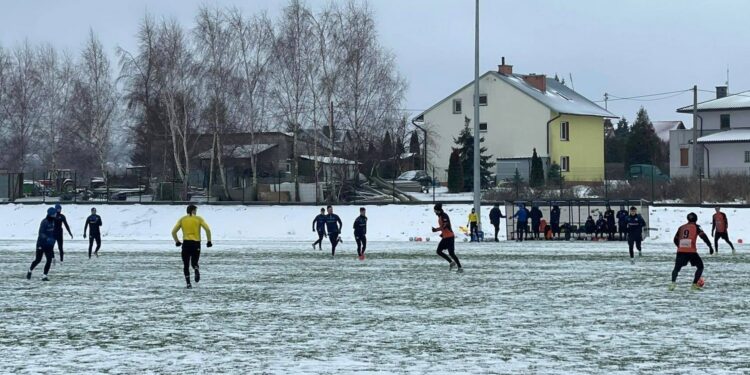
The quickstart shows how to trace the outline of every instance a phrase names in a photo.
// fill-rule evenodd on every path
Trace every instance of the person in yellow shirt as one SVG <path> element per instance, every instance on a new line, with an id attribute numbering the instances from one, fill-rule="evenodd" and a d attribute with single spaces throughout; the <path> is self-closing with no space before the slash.
<path id="1" fill-rule="evenodd" d="M 184 274 L 188 289 L 192 288 L 189 268 L 191 264 L 195 272 L 195 281 L 197 284 L 200 280 L 200 275 L 198 263 L 200 257 L 201 235 L 201 227 L 206 232 L 207 242 L 206 247 L 212 247 L 211 236 L 211 232 L 209 227 L 202 217 L 196 215 L 197 208 L 194 204 L 187 207 L 187 215 L 178 220 L 172 231 L 172 236 L 177 247 L 183 247 L 181 251 L 184 269 Z M 179 240 L 176 233 L 182 229 L 183 242 Z"/>
<path id="2" fill-rule="evenodd" d="M 469 222 L 468 223 L 470 230 L 471 241 L 473 242 L 475 241 L 479 241 L 478 230 L 478 218 L 475 212 L 475 208 L 472 208 L 471 212 L 468 217 Z"/>

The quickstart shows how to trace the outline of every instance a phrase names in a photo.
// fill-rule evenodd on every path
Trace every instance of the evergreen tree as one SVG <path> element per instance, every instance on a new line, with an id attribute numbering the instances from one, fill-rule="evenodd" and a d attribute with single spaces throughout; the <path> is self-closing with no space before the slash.
<path id="1" fill-rule="evenodd" d="M 454 138 L 454 142 L 461 147 L 458 148 L 463 172 L 463 186 L 466 191 L 473 191 L 473 168 L 474 146 L 474 138 L 469 127 L 469 120 L 467 119 L 464 127 L 459 134 L 458 138 Z M 481 188 L 487 188 L 491 182 L 491 173 L 490 169 L 496 164 L 490 161 L 491 155 L 483 155 L 487 151 L 487 147 L 480 147 L 480 178 Z M 480 143 L 484 142 L 484 138 L 480 138 Z"/>
<path id="2" fill-rule="evenodd" d="M 373 174 L 373 169 L 378 153 L 372 140 L 368 143 L 367 153 L 364 158 L 364 163 L 365 173 L 369 176 Z"/>
<path id="3" fill-rule="evenodd" d="M 448 189 L 450 193 L 456 193 L 463 192 L 464 188 L 463 184 L 464 182 L 463 169 L 461 163 L 460 157 L 460 153 L 459 149 L 454 148 L 451 153 L 449 161 L 448 178 Z"/>
<path id="4" fill-rule="evenodd" d="M 416 131 L 413 131 L 411 135 L 411 136 L 409 144 L 409 152 L 418 155 L 422 154 L 421 153 L 421 149 L 420 144 L 419 137 Z"/>
<path id="5" fill-rule="evenodd" d="M 550 166 L 548 170 L 547 177 L 547 182 L 549 186 L 558 186 L 565 180 L 561 173 L 561 169 L 558 164 L 553 162 Z"/>
<path id="6" fill-rule="evenodd" d="M 636 120 L 632 127 L 626 143 L 625 150 L 626 156 L 624 161 L 627 169 L 634 164 L 653 164 L 658 153 L 659 139 L 655 132 L 653 126 L 645 109 L 642 106 L 638 112 Z"/>
<path id="7" fill-rule="evenodd" d="M 542 160 L 538 156 L 535 148 L 534 147 L 531 162 L 531 170 L 529 180 L 529 187 L 538 187 L 544 185 L 544 173 Z"/>
<path id="8" fill-rule="evenodd" d="M 396 169 L 395 166 L 395 152 L 392 141 L 389 131 L 386 131 L 383 141 L 382 145 L 381 154 L 381 166 L 380 170 L 381 174 L 381 177 L 389 179 L 391 178 L 395 178 Z"/>

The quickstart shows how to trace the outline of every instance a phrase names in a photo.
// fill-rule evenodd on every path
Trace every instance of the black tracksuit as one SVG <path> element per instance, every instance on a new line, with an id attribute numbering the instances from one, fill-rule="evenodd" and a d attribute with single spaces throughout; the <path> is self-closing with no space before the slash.
<path id="1" fill-rule="evenodd" d="M 341 233 L 342 223 L 341 218 L 337 215 L 332 213 L 325 216 L 326 220 L 325 222 L 327 231 L 332 247 L 332 256 L 334 256 L 336 247 L 339 241 L 339 234 Z"/>
<path id="2" fill-rule="evenodd" d="M 100 215 L 92 214 L 87 218 L 84 229 L 84 234 L 85 236 L 88 228 L 89 230 L 88 234 L 89 238 L 88 256 L 91 258 L 92 252 L 93 243 L 96 242 L 96 254 L 100 250 L 101 244 L 101 237 L 100 228 L 102 225 L 102 221 Z"/>
<path id="3" fill-rule="evenodd" d="M 60 254 L 60 259 L 61 263 L 64 259 L 63 240 L 63 225 L 64 225 L 69 234 L 72 236 L 70 229 L 65 216 L 61 213 L 57 213 L 54 223 L 54 233 Z"/>
<path id="4" fill-rule="evenodd" d="M 318 214 L 313 221 L 313 230 L 316 230 L 319 237 L 319 239 L 313 243 L 313 248 L 317 244 L 322 250 L 322 241 L 326 233 L 325 229 L 326 223 L 326 216 L 328 215 L 322 214 Z"/>
<path id="5" fill-rule="evenodd" d="M 560 208 L 557 206 L 553 206 L 553 207 L 550 212 L 550 224 L 553 234 L 558 235 L 560 234 Z"/>
<path id="6" fill-rule="evenodd" d="M 630 215 L 626 218 L 627 236 L 630 257 L 633 258 L 634 256 L 634 249 L 633 251 L 634 244 L 640 254 L 641 249 L 642 235 L 642 231 L 646 224 L 644 220 L 639 213 L 635 215 Z"/>
<path id="7" fill-rule="evenodd" d="M 43 255 L 47 259 L 44 268 L 44 275 L 48 274 L 54 254 L 54 245 L 56 240 L 55 233 L 55 218 L 51 217 L 47 217 L 41 222 L 38 235 L 38 239 L 36 245 L 36 249 L 35 258 L 30 267 L 29 274 L 41 261 Z"/>
<path id="8" fill-rule="evenodd" d="M 366 241 L 367 221 L 367 217 L 360 215 L 355 220 L 353 225 L 354 233 L 355 240 L 357 244 L 357 250 L 358 256 L 364 255 L 366 248 Z"/>
<path id="9" fill-rule="evenodd" d="M 500 218 L 504 218 L 505 217 L 502 213 L 500 209 L 497 207 L 493 207 L 490 211 L 489 215 L 490 221 L 490 222 L 494 227 L 494 237 L 495 241 L 499 241 L 498 237 Z"/>
<path id="10" fill-rule="evenodd" d="M 626 210 L 622 209 L 621 210 L 617 212 L 616 217 L 618 221 L 618 229 L 620 240 L 623 240 L 627 232 L 627 221 L 628 213 Z"/>

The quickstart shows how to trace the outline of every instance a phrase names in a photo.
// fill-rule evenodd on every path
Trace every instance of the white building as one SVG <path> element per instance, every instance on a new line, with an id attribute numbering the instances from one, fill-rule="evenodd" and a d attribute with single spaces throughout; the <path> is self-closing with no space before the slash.
<path id="1" fill-rule="evenodd" d="M 721 174 L 750 174 L 750 91 L 727 96 L 727 86 L 718 86 L 717 91 L 717 98 L 697 104 L 698 122 L 698 155 L 703 157 L 703 176 L 708 178 Z M 688 177 L 692 175 L 693 152 L 693 129 L 670 130 L 670 177 Z M 677 112 L 690 114 L 693 110 L 693 105 L 678 108 Z"/>
<path id="2" fill-rule="evenodd" d="M 604 119 L 617 117 L 553 78 L 535 74 L 514 74 L 512 66 L 503 62 L 496 71 L 489 71 L 479 77 L 480 128 L 487 152 L 497 164 L 498 179 L 511 178 L 517 167 L 522 176 L 528 176 L 529 161 L 534 147 L 546 166 L 551 162 L 560 165 L 567 181 L 597 181 L 604 177 Z M 434 134 L 435 139 L 430 140 L 429 163 L 435 167 L 436 178 L 446 182 L 451 148 L 459 147 L 453 142 L 463 127 L 466 119 L 472 120 L 473 114 L 473 80 L 441 100 L 416 117 L 414 122 L 421 123 Z"/>

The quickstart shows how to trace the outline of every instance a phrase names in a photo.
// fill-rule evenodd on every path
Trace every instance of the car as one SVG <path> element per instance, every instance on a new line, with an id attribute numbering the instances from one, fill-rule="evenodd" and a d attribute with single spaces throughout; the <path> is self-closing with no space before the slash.
<path id="1" fill-rule="evenodd" d="M 634 164 L 629 167 L 628 173 L 628 180 L 642 180 L 660 182 L 670 182 L 670 177 L 662 172 L 658 167 L 650 164 Z"/>
<path id="2" fill-rule="evenodd" d="M 426 171 L 422 170 L 413 170 L 407 171 L 402 173 L 401 175 L 397 177 L 397 180 L 404 181 L 415 181 L 419 182 L 422 186 L 429 186 L 432 182 L 432 178 L 428 175 Z"/>

